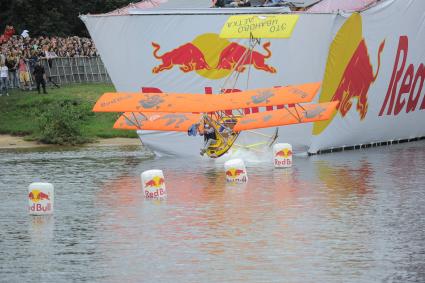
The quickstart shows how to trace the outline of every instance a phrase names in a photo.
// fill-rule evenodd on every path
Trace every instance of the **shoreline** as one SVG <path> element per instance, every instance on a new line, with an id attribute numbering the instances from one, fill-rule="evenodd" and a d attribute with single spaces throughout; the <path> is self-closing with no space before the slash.
<path id="1" fill-rule="evenodd" d="M 40 143 L 36 141 L 25 141 L 23 137 L 15 136 L 0 134 L 0 149 L 7 149 L 30 148 L 53 147 L 60 147 L 60 145 L 44 144 Z M 98 139 L 96 142 L 83 145 L 81 146 L 118 146 L 137 145 L 141 145 L 141 141 L 137 138 L 112 138 L 108 139 Z"/>

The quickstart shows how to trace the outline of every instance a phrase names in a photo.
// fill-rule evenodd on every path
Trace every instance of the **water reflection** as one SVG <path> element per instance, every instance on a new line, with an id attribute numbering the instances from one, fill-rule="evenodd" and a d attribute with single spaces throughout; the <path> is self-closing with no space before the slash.
<path id="1" fill-rule="evenodd" d="M 370 193 L 372 189 L 371 179 L 374 174 L 371 164 L 365 160 L 361 160 L 359 165 L 353 166 L 344 165 L 340 166 L 332 166 L 328 161 L 316 162 L 318 176 L 321 181 L 323 181 L 326 186 L 335 193 L 336 198 L 347 196 L 349 194 L 353 193 L 359 195 Z"/>
<path id="2" fill-rule="evenodd" d="M 136 147 L 21 151 L 4 151 L 0 153 L 0 192 L 8 205 L 0 207 L 0 271 L 5 281 L 43 281 L 138 282 L 142 281 L 181 282 L 313 282 L 354 282 L 423 282 L 425 261 L 425 222 L 423 216 L 425 195 L 422 185 L 425 181 L 425 142 L 404 145 L 310 157 L 296 157 L 292 169 L 274 169 L 271 163 L 247 163 L 249 183 L 234 185 L 226 183 L 223 163 L 167 158 L 153 158 Z M 37 178 L 55 183 L 55 215 L 45 218 L 27 216 L 27 186 Z M 163 169 L 168 195 L 167 201 L 148 201 L 143 198 L 140 175 L 143 171 L 155 168 Z"/>

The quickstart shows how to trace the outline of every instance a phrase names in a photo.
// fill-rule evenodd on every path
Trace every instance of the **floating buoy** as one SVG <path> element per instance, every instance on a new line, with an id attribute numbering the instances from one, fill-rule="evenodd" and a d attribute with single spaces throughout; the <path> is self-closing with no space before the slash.
<path id="1" fill-rule="evenodd" d="M 292 147 L 290 144 L 286 143 L 278 143 L 273 146 L 274 166 L 277 168 L 287 168 L 292 167 Z"/>
<path id="2" fill-rule="evenodd" d="M 28 188 L 29 205 L 28 209 L 30 215 L 45 215 L 53 213 L 54 195 L 54 188 L 52 184 L 48 183 L 35 182 L 30 184 Z"/>
<path id="3" fill-rule="evenodd" d="M 224 167 L 225 167 L 226 177 L 227 182 L 238 183 L 244 183 L 248 181 L 248 177 L 245 165 L 242 159 L 233 159 L 225 162 Z"/>
<path id="4" fill-rule="evenodd" d="M 167 197 L 165 182 L 164 176 L 162 170 L 159 170 L 155 169 L 153 170 L 149 170 L 145 171 L 141 174 L 141 178 L 143 191 L 145 198 L 150 199 L 162 199 Z"/>

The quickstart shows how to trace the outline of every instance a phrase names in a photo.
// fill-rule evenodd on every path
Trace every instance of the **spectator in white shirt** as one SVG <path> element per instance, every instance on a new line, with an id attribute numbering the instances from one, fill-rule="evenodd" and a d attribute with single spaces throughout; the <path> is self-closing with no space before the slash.
<path id="1" fill-rule="evenodd" d="M 0 64 L 0 83 L 1 81 L 0 95 L 4 95 L 3 94 L 4 91 L 6 95 L 9 96 L 8 91 L 8 68 L 3 62 L 1 63 Z"/>

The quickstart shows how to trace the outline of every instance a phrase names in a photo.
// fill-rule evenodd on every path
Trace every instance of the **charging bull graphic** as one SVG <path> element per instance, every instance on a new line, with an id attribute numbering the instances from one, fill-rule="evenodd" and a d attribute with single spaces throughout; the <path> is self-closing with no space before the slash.
<path id="1" fill-rule="evenodd" d="M 385 39 L 380 44 L 377 51 L 377 65 L 375 73 L 370 60 L 370 56 L 368 50 L 362 31 L 362 19 L 360 14 L 354 13 L 343 25 L 336 35 L 330 47 L 323 85 L 322 92 L 318 102 L 339 101 L 336 113 L 340 113 L 342 117 L 345 117 L 351 108 L 355 98 L 357 98 L 356 110 L 359 114 L 360 121 L 365 118 L 368 110 L 368 97 L 369 89 L 376 80 L 379 73 L 381 62 L 381 55 L 385 46 Z M 313 135 L 319 135 L 330 124 L 334 117 L 325 121 L 315 122 L 313 128 Z"/>
<path id="2" fill-rule="evenodd" d="M 164 179 L 162 177 L 158 176 L 154 176 L 153 178 L 145 183 L 145 186 L 146 188 L 153 187 L 157 188 L 163 186 L 164 182 Z"/>
<path id="3" fill-rule="evenodd" d="M 341 101 L 337 107 L 344 118 L 351 107 L 353 98 L 357 98 L 357 110 L 359 113 L 361 121 L 365 118 L 368 108 L 367 95 L 370 87 L 376 79 L 379 72 L 381 62 L 380 57 L 385 45 L 385 41 L 382 42 L 379 48 L 377 62 L 378 60 L 378 66 L 374 75 L 373 68 L 370 62 L 367 48 L 364 39 L 363 39 L 354 54 L 346 68 L 341 81 L 331 101 Z"/>
<path id="4" fill-rule="evenodd" d="M 245 171 L 241 169 L 231 168 L 230 169 L 226 171 L 226 175 L 229 177 L 234 178 L 236 178 L 242 174 L 245 174 Z"/>
<path id="5" fill-rule="evenodd" d="M 171 69 L 175 65 L 179 65 L 180 70 L 185 73 L 190 72 L 195 70 L 206 69 L 211 69 L 207 63 L 203 54 L 198 47 L 191 43 L 187 43 L 180 46 L 170 51 L 165 53 L 161 57 L 157 54 L 160 48 L 159 44 L 152 42 L 152 46 L 155 48 L 153 54 L 156 59 L 162 60 L 162 64 L 158 66 L 153 68 L 152 73 L 158 73 L 165 70 Z"/>
<path id="6" fill-rule="evenodd" d="M 151 70 L 155 75 L 163 71 L 172 69 L 176 65 L 182 72 L 187 73 L 194 71 L 199 75 L 211 79 L 219 79 L 227 76 L 233 71 L 241 73 L 245 71 L 250 64 L 256 69 L 274 74 L 278 70 L 265 63 L 267 59 L 271 58 L 272 54 L 270 49 L 271 43 L 266 41 L 262 46 L 266 54 L 253 50 L 249 50 L 249 48 L 241 44 L 220 38 L 217 34 L 202 34 L 190 42 L 183 44 L 178 47 L 166 52 L 162 55 L 158 55 L 160 45 L 152 41 L 153 51 L 153 56 L 157 59 L 161 60 L 161 64 L 156 66 Z"/>
<path id="7" fill-rule="evenodd" d="M 283 149 L 275 153 L 275 156 L 278 157 L 287 158 L 292 156 L 292 152 L 291 149 L 287 148 Z"/>
<path id="8" fill-rule="evenodd" d="M 31 201 L 36 203 L 43 200 L 50 200 L 50 199 L 49 195 L 37 190 L 34 190 L 30 192 L 28 196 Z"/>
<path id="9" fill-rule="evenodd" d="M 249 52 L 246 47 L 237 43 L 233 42 L 223 49 L 220 55 L 219 62 L 216 68 L 219 69 L 225 69 L 232 70 L 234 69 L 238 72 L 242 72 L 246 69 L 246 65 L 253 65 L 257 69 L 272 73 L 276 73 L 276 69 L 266 64 L 265 60 L 271 57 L 270 42 L 263 43 L 263 47 L 267 54 L 264 55 L 256 51 Z"/>

